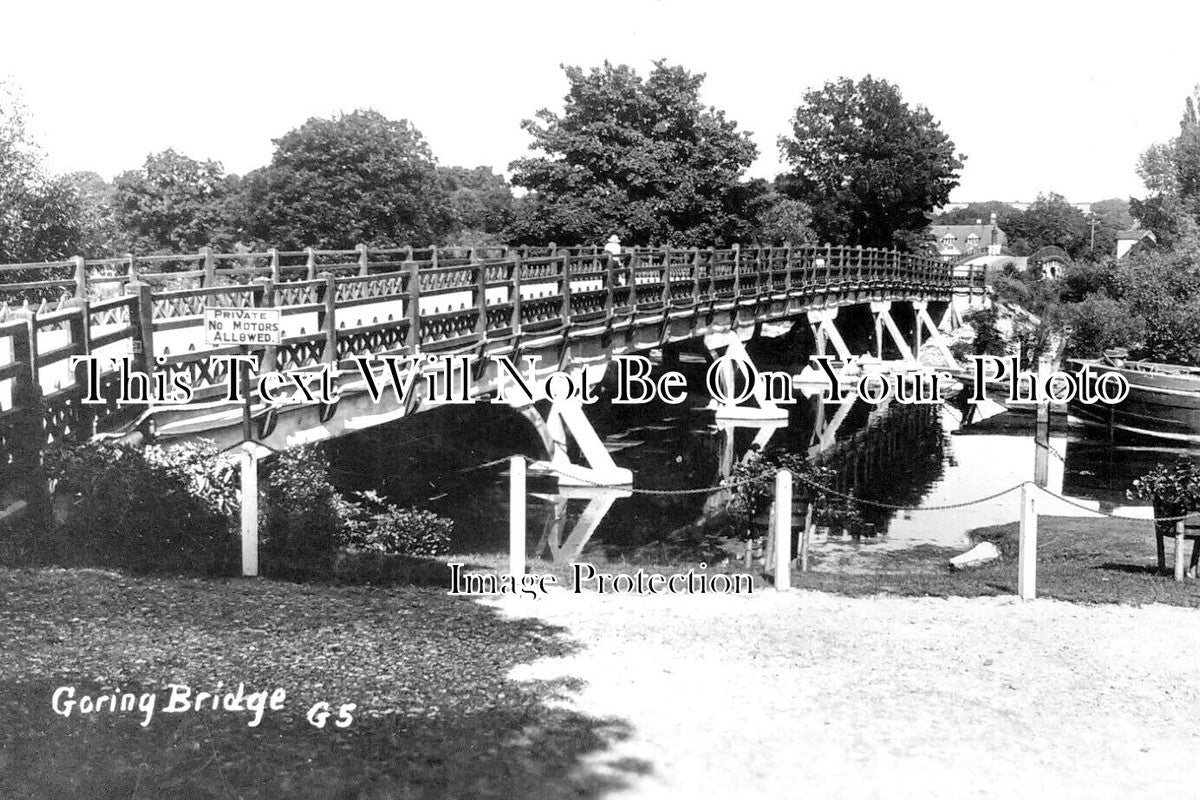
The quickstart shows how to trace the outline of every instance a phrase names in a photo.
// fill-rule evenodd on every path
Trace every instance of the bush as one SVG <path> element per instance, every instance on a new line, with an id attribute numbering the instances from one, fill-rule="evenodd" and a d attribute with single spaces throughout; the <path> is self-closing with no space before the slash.
<path id="1" fill-rule="evenodd" d="M 263 512 L 263 531 L 264 573 L 292 579 L 334 576 L 338 552 L 346 548 L 389 555 L 432 556 L 448 551 L 453 522 L 428 511 L 397 507 L 373 492 L 354 493 L 346 497 L 336 489 L 329 478 L 330 466 L 324 448 L 314 444 L 283 452 L 270 466 L 267 478 L 267 498 Z"/>
<path id="2" fill-rule="evenodd" d="M 453 521 L 426 510 L 398 507 L 382 499 L 374 491 L 354 494 L 356 500 L 348 502 L 354 511 L 346 526 L 343 541 L 349 547 L 388 554 L 416 556 L 433 556 L 448 552 Z"/>
<path id="3" fill-rule="evenodd" d="M 1016 277 L 1006 277 L 1002 275 L 996 278 L 993 285 L 995 298 L 1002 302 L 1027 308 L 1030 304 L 1031 292 L 1027 284 Z"/>
<path id="4" fill-rule="evenodd" d="M 14 527 L 7 546 L 17 563 L 123 568 L 136 572 L 183 572 L 209 574 L 236 574 L 240 563 L 240 540 L 236 522 L 239 511 L 239 466 L 233 458 L 223 458 L 211 444 L 186 444 L 169 448 L 91 443 L 54 447 L 45 454 L 46 471 L 54 492 L 54 525 L 48 530 L 36 526 Z M 430 556 L 447 552 L 454 522 L 428 511 L 398 507 L 369 492 L 344 498 L 330 482 L 328 461 L 321 446 L 306 446 L 285 452 L 267 466 L 260 517 L 263 574 L 289 578 L 331 577 L 338 552 L 346 547 L 385 555 Z"/>
<path id="5" fill-rule="evenodd" d="M 1097 264 L 1083 263 L 1069 266 L 1062 280 L 1062 302 L 1073 303 L 1081 302 L 1089 296 L 1102 292 L 1111 293 L 1115 283 L 1115 276 L 1112 264 L 1107 262 Z"/>
<path id="6" fill-rule="evenodd" d="M 1054 328 L 1051 324 L 1043 320 L 1036 323 L 1014 321 L 1013 328 L 1013 340 L 1016 344 L 1020 357 L 1020 368 L 1024 370 L 1036 369 L 1037 362 L 1042 355 L 1051 354 L 1053 342 Z"/>
<path id="7" fill-rule="evenodd" d="M 1073 330 L 1067 341 L 1065 352 L 1069 356 L 1084 358 L 1097 358 L 1106 348 L 1125 347 L 1135 351 L 1146 338 L 1146 320 L 1132 313 L 1123 303 L 1104 294 L 1088 296 L 1083 302 L 1069 307 L 1066 317 Z"/>
<path id="8" fill-rule="evenodd" d="M 53 448 L 46 453 L 46 469 L 56 493 L 56 524 L 51 531 L 34 531 L 20 547 L 33 562 L 125 568 L 137 572 L 179 572 L 226 573 L 236 566 L 237 538 L 230 520 L 237 507 L 238 468 L 231 460 L 218 458 L 215 448 L 207 444 L 191 444 L 170 448 L 93 443 Z"/>
<path id="9" fill-rule="evenodd" d="M 1126 493 L 1132 499 L 1152 500 L 1156 518 L 1181 517 L 1189 512 L 1200 511 L 1200 467 L 1186 456 L 1180 456 L 1170 467 L 1160 463 L 1152 470 L 1133 482 L 1133 488 Z M 1174 527 L 1174 521 L 1156 522 L 1159 532 L 1170 532 Z"/>
<path id="10" fill-rule="evenodd" d="M 955 346 L 955 357 L 962 357 L 966 355 L 1007 355 L 1007 348 L 1004 336 L 998 326 L 998 313 L 995 305 L 989 307 L 976 309 L 966 313 L 963 321 L 970 325 L 974 332 L 974 339 L 969 343 L 960 343 Z"/>
<path id="11" fill-rule="evenodd" d="M 767 511 L 774 500 L 774 476 L 780 469 L 788 469 L 795 477 L 793 484 L 793 497 L 796 502 L 815 504 L 816 510 L 814 517 L 818 524 L 847 524 L 856 516 L 853 508 L 845 507 L 843 502 L 831 503 L 827 494 L 814 489 L 809 482 L 823 486 L 829 485 L 836 475 L 832 469 L 811 465 L 804 456 L 783 450 L 769 450 L 759 457 L 735 464 L 724 484 L 735 485 L 726 508 L 736 526 L 736 536 L 745 539 L 754 538 L 753 521 L 755 517 Z"/>
<path id="12" fill-rule="evenodd" d="M 332 569 L 332 564 L 349 511 L 344 501 L 329 480 L 329 463 L 323 447 L 319 445 L 306 445 L 285 451 L 267 465 L 265 497 L 260 513 L 260 524 L 264 574 L 282 578 L 327 577 Z"/>

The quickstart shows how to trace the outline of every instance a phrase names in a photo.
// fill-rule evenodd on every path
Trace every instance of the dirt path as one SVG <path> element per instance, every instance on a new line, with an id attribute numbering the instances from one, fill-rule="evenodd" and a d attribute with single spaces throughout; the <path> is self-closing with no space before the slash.
<path id="1" fill-rule="evenodd" d="M 565 626 L 587 649 L 517 670 L 520 679 L 570 675 L 587 682 L 571 703 L 585 713 L 622 718 L 634 726 L 633 738 L 613 745 L 594 765 L 647 760 L 651 770 L 615 797 L 805 797 L 829 798 L 1104 797 L 1200 797 L 1200 611 L 1170 607 L 1082 606 L 1047 600 L 1025 605 L 1006 599 L 850 598 L 803 591 L 783 596 L 768 591 L 751 597 L 619 597 L 557 593 L 535 601 L 506 601 L 505 610 Z"/>

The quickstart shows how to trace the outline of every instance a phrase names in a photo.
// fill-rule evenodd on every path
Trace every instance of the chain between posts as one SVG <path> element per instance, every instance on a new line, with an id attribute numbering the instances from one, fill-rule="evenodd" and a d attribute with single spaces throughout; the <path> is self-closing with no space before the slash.
<path id="1" fill-rule="evenodd" d="M 1027 485 L 1038 486 L 1033 481 L 1025 480 L 988 495 L 961 502 L 929 506 L 898 505 L 859 497 L 816 482 L 801 473 L 793 473 L 794 477 L 815 491 L 843 499 L 850 502 L 895 511 L 917 512 L 926 511 L 954 510 L 984 503 L 1014 492 Z M 653 489 L 638 487 L 624 487 L 626 491 L 636 494 L 656 496 L 679 496 L 708 494 L 735 489 L 743 486 L 774 481 L 776 476 L 772 473 L 706 487 L 683 489 Z M 1200 511 L 1180 516 L 1143 518 L 1114 514 L 1091 508 L 1076 501 L 1042 487 L 1037 487 L 1050 496 L 1078 509 L 1112 519 L 1143 519 L 1150 522 L 1177 522 L 1194 518 L 1200 520 Z M 506 456 L 462 469 L 457 472 L 465 472 L 488 468 L 508 461 L 510 457 Z M 606 484 L 588 480 L 577 475 L 567 473 L 549 465 L 548 470 L 587 483 L 598 488 L 611 488 Z M 258 443 L 262 447 L 276 454 L 283 454 L 280 450 Z M 240 447 L 239 443 L 220 452 L 227 452 Z M 1061 458 L 1054 448 L 1048 445 L 1041 445 L 1046 447 Z M 533 464 L 536 460 L 525 456 L 527 463 Z"/>
<path id="2" fill-rule="evenodd" d="M 1067 504 L 1091 513 L 1114 519 L 1143 519 L 1105 512 L 1091 508 L 1043 487 L 1030 480 L 1021 481 L 994 493 L 962 502 L 928 506 L 898 505 L 868 499 L 842 492 L 811 480 L 801 473 L 793 473 L 794 477 L 817 492 L 834 496 L 858 504 L 872 506 L 888 510 L 910 512 L 952 510 L 978 505 L 1014 492 L 1027 485 L 1039 488 L 1047 494 Z M 630 493 L 662 496 L 704 494 L 714 493 L 756 483 L 774 481 L 774 474 L 768 474 L 713 486 L 690 489 L 649 489 L 637 487 L 625 487 Z M 1200 519 L 1200 511 L 1180 516 L 1157 518 L 1145 518 L 1145 521 L 1162 522 L 1176 522 L 1192 518 Z M 599 487 L 606 485 L 582 478 L 577 475 L 570 475 L 575 479 Z M 561 475 L 568 475 L 550 465 L 548 469 Z"/>

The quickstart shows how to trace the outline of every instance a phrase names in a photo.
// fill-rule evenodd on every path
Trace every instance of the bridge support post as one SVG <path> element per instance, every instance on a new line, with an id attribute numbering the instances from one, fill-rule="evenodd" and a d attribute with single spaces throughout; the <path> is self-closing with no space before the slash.
<path id="1" fill-rule="evenodd" d="M 531 464 L 529 469 L 532 474 L 555 475 L 561 486 L 632 486 L 632 472 L 628 469 L 617 466 L 588 419 L 579 401 L 555 401 L 551 405 L 545 418 L 531 405 L 518 410 L 533 423 L 541 436 L 549 457 Z M 587 466 L 575 464 L 570 461 L 568 435 L 578 445 Z"/>
<path id="2" fill-rule="evenodd" d="M 510 481 L 509 498 L 510 514 L 509 537 L 510 551 L 509 574 L 518 580 L 526 573 L 526 465 L 524 456 L 511 456 L 510 461 Z"/>
<path id="3" fill-rule="evenodd" d="M 715 410 L 717 421 L 740 420 L 771 421 L 786 420 L 789 412 L 769 399 L 763 381 L 756 381 L 751 388 L 751 398 L 756 402 L 755 406 L 721 403 L 714 398 L 708 407 Z M 733 361 L 740 361 L 748 365 L 754 364 L 736 331 L 731 330 L 720 333 L 705 335 L 703 342 L 713 359 L 728 358 L 722 365 L 721 380 L 725 393 L 731 397 L 737 394 L 734 384 L 736 379 Z"/>
<path id="4" fill-rule="evenodd" d="M 914 355 L 902 333 L 890 314 L 892 301 L 871 301 L 871 311 L 875 316 L 877 357 L 883 361 L 883 341 L 882 330 L 886 328 L 903 359 L 907 361 L 915 360 Z"/>
<path id="5" fill-rule="evenodd" d="M 960 327 L 964 324 L 961 313 L 952 298 L 948 303 L 939 323 L 938 327 L 944 333 L 950 333 Z"/>
<path id="6" fill-rule="evenodd" d="M 920 339 L 922 327 L 926 329 L 930 337 L 929 341 L 935 345 L 951 369 L 958 369 L 958 364 L 942 336 L 941 332 L 928 312 L 928 301 L 914 301 L 913 306 L 916 316 L 916 325 L 918 350 L 920 346 Z"/>
<path id="7" fill-rule="evenodd" d="M 552 501 L 555 506 L 555 515 L 537 548 L 538 553 L 548 550 L 553 564 L 569 563 L 577 559 L 616 499 L 632 496 L 632 492 L 627 489 L 569 487 L 560 487 L 558 495 L 550 497 L 534 495 Z M 577 498 L 587 500 L 586 505 L 565 540 L 567 509 L 569 501 Z"/>
<path id="8" fill-rule="evenodd" d="M 259 572 L 258 557 L 258 446 L 252 442 L 244 442 L 241 446 L 239 455 L 240 469 L 241 511 L 240 510 L 242 574 L 248 577 L 257 576 Z"/>
<path id="9" fill-rule="evenodd" d="M 849 349 L 834 323 L 838 314 L 838 308 L 829 308 L 807 312 L 807 318 L 815 337 L 818 355 L 822 356 L 826 354 L 828 344 L 832 344 L 839 359 L 845 362 L 850 360 L 852 356 Z"/>

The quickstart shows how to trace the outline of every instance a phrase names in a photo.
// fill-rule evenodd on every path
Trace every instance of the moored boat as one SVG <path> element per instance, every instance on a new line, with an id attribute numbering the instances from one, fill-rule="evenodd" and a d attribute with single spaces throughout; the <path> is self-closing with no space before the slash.
<path id="1" fill-rule="evenodd" d="M 1167 440 L 1200 443 L 1200 367 L 1152 362 L 1128 359 L 1124 350 L 1110 350 L 1100 359 L 1071 359 L 1067 361 L 1077 369 L 1087 368 L 1094 374 L 1116 373 L 1124 377 L 1129 386 L 1129 394 L 1123 401 L 1111 407 L 1103 402 L 1085 403 L 1075 399 L 1068 405 L 1071 417 L 1089 425 L 1110 426 L 1115 429 L 1138 435 Z"/>

